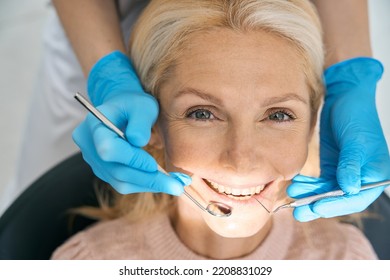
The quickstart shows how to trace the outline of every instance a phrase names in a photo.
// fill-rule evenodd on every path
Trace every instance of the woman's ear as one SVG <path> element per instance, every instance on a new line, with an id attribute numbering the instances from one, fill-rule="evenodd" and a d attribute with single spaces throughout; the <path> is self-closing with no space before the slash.
<path id="1" fill-rule="evenodd" d="M 316 110 L 318 111 L 312 113 L 311 120 L 311 124 L 309 135 L 309 140 L 312 140 L 314 134 L 319 132 L 319 127 L 318 127 L 320 115 L 318 112 L 322 107 L 320 106 L 319 110 Z"/>
<path id="2" fill-rule="evenodd" d="M 144 150 L 148 152 L 157 162 L 162 168 L 165 168 L 164 149 L 165 146 L 163 140 L 161 132 L 158 126 L 155 124 L 152 128 L 150 141 L 149 142 L 144 148 Z"/>
<path id="3" fill-rule="evenodd" d="M 305 164 L 300 172 L 300 174 L 308 176 L 317 177 L 321 176 L 320 175 L 320 166 L 319 143 L 319 129 L 317 119 L 318 119 L 317 115 L 314 115 L 315 119 L 312 120 L 311 126 L 309 134 L 308 153 L 307 159 Z"/>
<path id="4" fill-rule="evenodd" d="M 309 141 L 311 141 L 313 137 L 314 134 L 318 132 L 317 121 L 318 120 L 313 120 L 313 122 L 312 122 L 309 134 Z"/>
<path id="5" fill-rule="evenodd" d="M 312 117 L 311 125 L 308 137 L 308 153 L 307 158 L 305 164 L 301 170 L 300 174 L 313 177 L 320 177 L 320 166 L 319 143 L 319 128 L 318 124 L 319 124 L 318 120 L 319 116 L 313 112 Z"/>
<path id="6" fill-rule="evenodd" d="M 164 147 L 161 134 L 157 125 L 155 124 L 152 128 L 150 142 L 149 140 L 148 146 L 149 146 L 157 150 L 160 150 L 164 148 Z"/>

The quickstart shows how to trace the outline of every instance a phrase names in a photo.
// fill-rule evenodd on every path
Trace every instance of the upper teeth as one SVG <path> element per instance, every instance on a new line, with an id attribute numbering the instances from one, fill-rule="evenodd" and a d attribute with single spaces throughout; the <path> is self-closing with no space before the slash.
<path id="1" fill-rule="evenodd" d="M 241 189 L 243 188 L 233 188 L 221 185 L 217 183 L 207 180 L 207 182 L 209 182 L 212 187 L 220 193 L 224 193 L 228 195 L 241 196 L 251 196 L 255 194 L 258 194 L 264 189 L 265 185 L 259 185 L 255 187 L 247 188 Z"/>

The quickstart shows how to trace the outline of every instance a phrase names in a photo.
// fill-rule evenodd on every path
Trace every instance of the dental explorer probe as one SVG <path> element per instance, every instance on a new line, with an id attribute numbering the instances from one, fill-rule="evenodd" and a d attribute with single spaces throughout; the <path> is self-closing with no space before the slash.
<path id="1" fill-rule="evenodd" d="M 227 217 L 231 215 L 232 211 L 232 207 L 220 202 L 212 201 L 208 203 L 207 207 L 205 207 L 200 203 L 191 195 L 184 189 L 184 194 L 196 205 L 201 209 L 206 212 L 214 216 L 219 217 Z M 74 98 L 78 101 L 90 112 L 105 125 L 123 139 L 126 140 L 125 134 L 117 127 L 97 109 L 81 94 L 78 92 L 74 94 Z M 168 174 L 162 167 L 158 165 L 158 170 L 166 174 Z"/>
<path id="2" fill-rule="evenodd" d="M 311 196 L 300 199 L 295 200 L 289 203 L 287 203 L 277 207 L 275 210 L 274 210 L 270 212 L 275 213 L 280 210 L 286 208 L 293 208 L 301 206 L 308 205 L 312 203 L 325 198 L 338 197 L 343 196 L 347 193 L 341 190 L 335 190 L 337 191 L 332 191 L 321 194 Z M 389 186 L 390 184 L 390 180 L 387 180 L 383 181 L 362 185 L 360 191 L 363 191 L 379 187 L 385 186 Z"/>

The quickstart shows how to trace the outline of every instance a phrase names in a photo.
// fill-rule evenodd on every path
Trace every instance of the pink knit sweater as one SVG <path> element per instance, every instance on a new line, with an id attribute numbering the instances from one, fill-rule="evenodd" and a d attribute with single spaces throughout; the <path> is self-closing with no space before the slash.
<path id="1" fill-rule="evenodd" d="M 71 238 L 54 252 L 51 259 L 137 259 L 141 260 L 162 259 L 174 260 L 172 259 L 186 260 L 205 259 L 204 257 L 193 252 L 184 245 L 179 239 L 171 225 L 169 218 L 165 215 L 159 215 L 150 219 L 131 224 L 124 218 L 97 223 L 88 229 L 77 234 Z M 275 215 L 271 231 L 259 247 L 250 254 L 241 259 L 265 259 L 269 260 L 308 259 L 376 259 L 377 257 L 370 243 L 358 229 L 352 225 L 344 224 L 328 219 L 321 219 L 306 223 L 295 222 L 290 211 L 285 210 Z"/>

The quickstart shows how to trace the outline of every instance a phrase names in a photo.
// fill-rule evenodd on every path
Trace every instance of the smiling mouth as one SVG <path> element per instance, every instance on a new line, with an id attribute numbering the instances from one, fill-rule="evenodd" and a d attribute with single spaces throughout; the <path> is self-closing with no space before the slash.
<path id="1" fill-rule="evenodd" d="M 237 188 L 227 187 L 211 181 L 206 179 L 203 179 L 209 187 L 215 191 L 220 194 L 224 194 L 230 198 L 238 200 L 245 200 L 249 199 L 253 196 L 258 194 L 267 186 L 264 184 L 249 188 Z"/>

